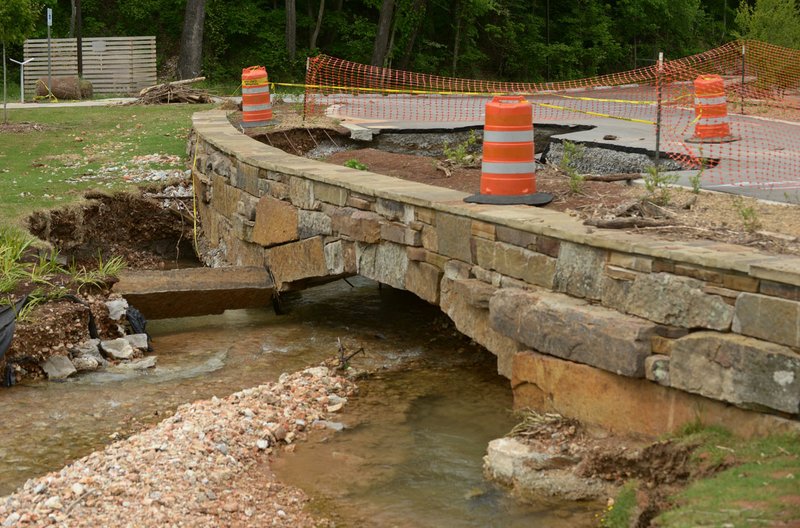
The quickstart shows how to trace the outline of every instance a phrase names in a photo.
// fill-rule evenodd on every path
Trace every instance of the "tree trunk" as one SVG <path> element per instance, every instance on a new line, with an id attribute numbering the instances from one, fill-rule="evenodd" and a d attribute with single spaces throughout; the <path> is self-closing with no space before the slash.
<path id="1" fill-rule="evenodd" d="M 371 63 L 374 66 L 383 66 L 389 51 L 388 45 L 394 8 L 394 0 L 383 0 L 381 9 Z"/>
<path id="2" fill-rule="evenodd" d="M 320 4 L 317 18 L 315 26 L 309 42 L 309 49 L 313 49 L 316 48 L 317 41 L 321 27 L 325 6 L 325 0 L 320 0 Z"/>
<path id="3" fill-rule="evenodd" d="M 76 13 L 77 13 L 75 0 L 71 0 L 71 12 L 69 29 L 69 33 L 68 38 L 74 38 L 75 33 L 75 29 Z"/>
<path id="4" fill-rule="evenodd" d="M 75 0 L 76 10 L 76 40 L 77 62 L 77 69 L 78 77 L 82 79 L 83 73 L 83 63 L 82 40 L 82 16 L 80 0 Z"/>
<path id="5" fill-rule="evenodd" d="M 3 73 L 3 123 L 6 124 L 8 123 L 7 114 L 7 90 L 6 67 L 6 51 L 5 40 L 2 43 L 2 51 Z M 20 89 L 24 91 L 24 86 Z"/>
<path id="6" fill-rule="evenodd" d="M 296 0 L 286 0 L 286 15 L 285 38 L 285 42 L 287 51 L 291 60 L 294 60 L 296 55 Z"/>
<path id="7" fill-rule="evenodd" d="M 462 20 L 461 13 L 461 0 L 456 0 L 455 3 L 454 14 L 456 23 L 454 41 L 452 63 L 452 74 L 455 78 L 456 74 L 461 36 L 461 24 Z"/>
<path id="8" fill-rule="evenodd" d="M 422 28 L 425 19 L 425 15 L 427 8 L 427 0 L 416 0 L 412 8 L 419 18 L 413 28 L 407 42 L 406 47 L 398 67 L 401 69 L 408 69 L 414 49 L 415 42 Z"/>
<path id="9" fill-rule="evenodd" d="M 199 76 L 202 68 L 202 55 L 203 33 L 205 13 L 205 4 L 206 0 L 187 0 L 183 31 L 181 38 L 180 50 L 178 66 L 178 75 L 180 79 L 187 79 Z"/>

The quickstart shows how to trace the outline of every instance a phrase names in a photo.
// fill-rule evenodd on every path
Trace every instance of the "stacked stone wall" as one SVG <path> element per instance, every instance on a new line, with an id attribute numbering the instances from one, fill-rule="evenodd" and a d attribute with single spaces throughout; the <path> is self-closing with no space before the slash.
<path id="1" fill-rule="evenodd" d="M 463 193 L 295 157 L 238 134 L 219 111 L 196 114 L 189 154 L 196 155 L 194 175 L 204 233 L 211 246 L 223 252 L 230 264 L 268 267 L 279 290 L 304 287 L 311 282 L 358 274 L 413 293 L 444 310 L 459 330 L 498 356 L 498 372 L 511 380 L 516 404 L 553 410 L 622 430 L 659 434 L 697 419 L 751 432 L 780 425 L 796 427 L 800 402 L 800 259 L 762 254 L 740 247 L 704 241 L 666 242 L 631 234 L 589 229 L 568 215 L 535 208 L 463 204 Z"/>

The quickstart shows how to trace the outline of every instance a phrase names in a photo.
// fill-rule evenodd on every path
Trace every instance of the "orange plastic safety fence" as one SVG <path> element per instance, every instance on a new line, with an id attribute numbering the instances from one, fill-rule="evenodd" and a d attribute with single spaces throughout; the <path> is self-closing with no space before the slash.
<path id="1" fill-rule="evenodd" d="M 800 193 L 800 52 L 756 41 L 737 41 L 703 53 L 625 72 L 571 81 L 543 83 L 516 83 L 454 78 L 416 73 L 355 63 L 323 55 L 310 58 L 306 78 L 305 106 L 308 115 L 325 113 L 329 116 L 356 121 L 367 121 L 378 127 L 439 128 L 483 124 L 485 104 L 495 95 L 522 95 L 533 104 L 533 122 L 596 127 L 598 133 L 608 130 L 610 135 L 627 135 L 627 147 L 635 140 L 642 151 L 654 151 L 656 122 L 661 108 L 660 151 L 689 170 L 714 167 L 703 172 L 705 186 L 769 186 L 779 192 Z M 719 75 L 722 79 L 732 141 L 697 141 L 695 129 L 702 116 L 696 113 L 694 81 L 702 75 Z"/>

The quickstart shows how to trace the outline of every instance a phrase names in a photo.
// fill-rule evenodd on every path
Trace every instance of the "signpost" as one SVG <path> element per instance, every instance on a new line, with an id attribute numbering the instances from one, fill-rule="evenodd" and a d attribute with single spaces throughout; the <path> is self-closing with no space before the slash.
<path id="1" fill-rule="evenodd" d="M 19 65 L 20 65 L 20 102 L 23 103 L 25 102 L 24 96 L 25 92 L 24 81 L 24 66 L 29 63 L 36 59 L 35 58 L 31 58 L 27 60 L 21 62 L 16 60 L 10 57 L 9 60 Z"/>
<path id="2" fill-rule="evenodd" d="M 50 92 L 52 85 L 51 62 L 52 62 L 51 55 L 51 38 L 52 16 L 52 9 L 47 7 L 47 29 L 48 51 L 48 92 Z"/>

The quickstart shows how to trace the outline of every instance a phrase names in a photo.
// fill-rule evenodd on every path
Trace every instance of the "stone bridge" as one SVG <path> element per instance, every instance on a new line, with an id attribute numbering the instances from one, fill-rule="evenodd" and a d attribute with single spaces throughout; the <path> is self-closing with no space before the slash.
<path id="1" fill-rule="evenodd" d="M 193 174 L 208 252 L 233 265 L 268 267 L 278 290 L 295 289 L 356 274 L 408 291 L 437 306 L 452 319 L 457 328 L 496 355 L 498 372 L 510 380 L 516 406 L 552 411 L 622 432 L 661 434 L 698 420 L 748 434 L 800 427 L 800 258 L 766 255 L 743 247 L 705 241 L 667 242 L 634 234 L 588 228 L 567 214 L 522 206 L 488 206 L 463 203 L 464 193 L 297 157 L 250 139 L 230 126 L 223 111 L 195 113 L 189 152 L 197 157 Z"/>

